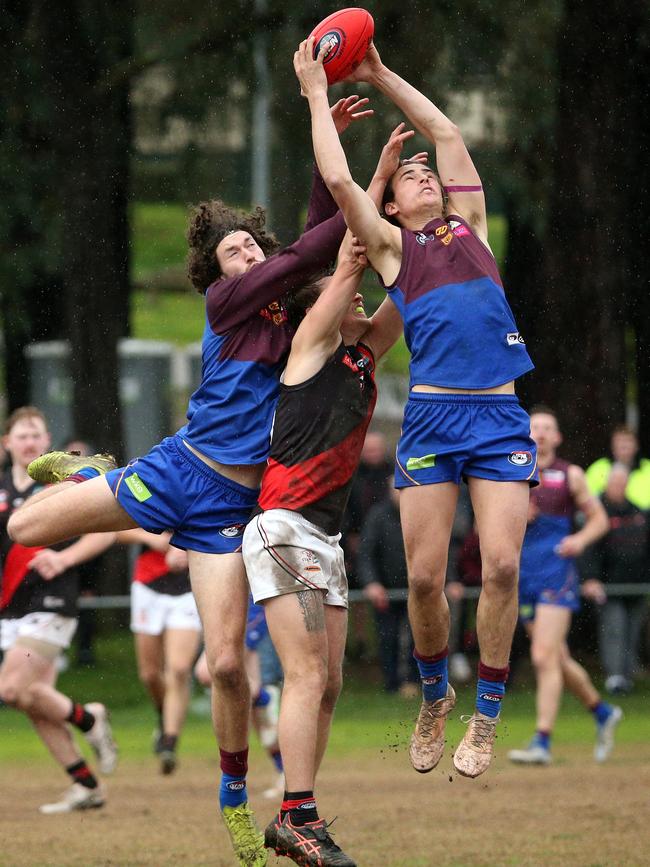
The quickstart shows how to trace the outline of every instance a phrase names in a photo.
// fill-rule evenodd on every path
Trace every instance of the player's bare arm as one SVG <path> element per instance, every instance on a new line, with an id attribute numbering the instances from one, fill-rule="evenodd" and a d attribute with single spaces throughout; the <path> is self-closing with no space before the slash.
<path id="1" fill-rule="evenodd" d="M 314 61 L 313 56 L 313 38 L 302 42 L 294 55 L 294 68 L 300 82 L 302 95 L 308 99 L 312 118 L 312 137 L 316 159 L 322 176 L 345 217 L 346 222 L 354 234 L 367 244 L 369 262 L 379 272 L 386 283 L 392 282 L 398 273 L 401 262 L 401 235 L 398 229 L 382 220 L 372 199 L 352 178 L 345 155 L 331 117 L 327 96 L 327 81 L 322 62 L 323 50 Z"/>
<path id="2" fill-rule="evenodd" d="M 91 533 L 83 536 L 75 543 L 59 551 L 48 548 L 43 548 L 36 553 L 28 565 L 30 569 L 34 569 L 46 580 L 50 580 L 68 570 L 100 555 L 115 542 L 115 533 Z"/>
<path id="3" fill-rule="evenodd" d="M 360 305 L 360 300 L 357 291 L 364 269 L 354 251 L 351 234 L 348 230 L 341 246 L 336 270 L 333 276 L 327 279 L 327 283 L 312 307 L 308 310 L 293 339 L 291 349 L 284 376 L 284 382 L 288 385 L 301 383 L 319 371 L 336 350 L 341 341 L 340 327 L 344 317 L 352 305 Z"/>
<path id="4" fill-rule="evenodd" d="M 373 43 L 369 48 L 365 58 L 348 81 L 364 81 L 373 85 L 398 106 L 423 136 L 435 145 L 437 169 L 448 197 L 447 213 L 457 213 L 470 223 L 479 237 L 486 243 L 488 238 L 486 208 L 480 177 L 467 150 L 460 130 L 434 103 L 415 88 L 383 64 L 376 48 Z"/>
<path id="5" fill-rule="evenodd" d="M 609 520 L 601 501 L 592 494 L 588 488 L 584 471 L 576 465 L 571 465 L 568 470 L 568 484 L 577 507 L 585 515 L 585 524 L 579 531 L 566 537 L 560 543 L 558 552 L 561 556 L 572 557 L 581 555 L 586 547 L 592 544 L 608 532 L 609 526 Z"/>

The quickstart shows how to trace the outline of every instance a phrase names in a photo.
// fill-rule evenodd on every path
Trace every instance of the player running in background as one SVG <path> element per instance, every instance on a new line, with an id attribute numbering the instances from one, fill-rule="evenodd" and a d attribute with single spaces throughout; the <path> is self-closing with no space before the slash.
<path id="1" fill-rule="evenodd" d="M 78 728 L 95 751 L 101 773 L 111 774 L 117 762 L 117 749 L 113 739 L 105 706 L 97 702 L 82 705 L 56 690 L 57 662 L 62 652 L 69 647 L 77 625 L 78 565 L 100 554 L 112 543 L 112 535 L 98 534 L 84 536 L 76 541 L 51 547 L 26 547 L 12 542 L 6 531 L 7 522 L 14 510 L 43 488 L 26 473 L 28 464 L 49 447 L 50 439 L 44 414 L 35 407 L 26 406 L 14 411 L 6 422 L 3 444 L 13 463 L 0 479 L 0 556 L 2 564 L 2 591 L 0 601 L 0 642 L 4 655 L 0 670 L 0 699 L 28 716 L 37 733 L 54 758 L 66 771 L 72 782 L 60 801 L 41 806 L 41 812 L 51 814 L 104 806 L 106 798 L 105 790 L 84 760 L 71 735 L 68 724 Z"/>
<path id="2" fill-rule="evenodd" d="M 401 489 L 400 505 L 409 577 L 409 610 L 424 698 L 409 751 L 413 767 L 424 774 L 437 766 L 444 748 L 444 724 L 456 700 L 447 675 L 449 611 L 444 589 L 448 549 L 460 481 L 467 480 L 481 542 L 483 581 L 477 616 L 480 657 L 476 707 L 453 761 L 460 774 L 475 778 L 488 768 L 507 677 L 510 649 L 517 616 L 517 583 L 519 556 L 525 528 L 530 484 L 536 477 L 535 446 L 529 435 L 529 419 L 514 393 L 514 381 L 533 367 L 506 300 L 496 264 L 489 247 L 485 201 L 480 179 L 458 129 L 432 102 L 386 67 L 372 44 L 353 78 L 371 83 L 393 102 L 435 147 L 439 176 L 428 166 L 406 162 L 397 169 L 385 190 L 383 220 L 373 202 L 353 180 L 327 110 L 327 83 L 320 56 L 313 61 L 313 39 L 302 42 L 293 62 L 311 111 L 313 143 L 318 165 L 351 230 L 367 245 L 369 260 L 404 318 L 405 337 L 410 351 L 410 391 L 397 455 L 396 486 Z"/>
<path id="3" fill-rule="evenodd" d="M 597 729 L 597 741 L 594 752 L 595 760 L 603 762 L 613 749 L 615 728 L 622 718 L 622 711 L 602 701 L 587 672 L 570 654 L 567 639 L 573 612 L 579 609 L 580 586 L 575 560 L 584 550 L 607 532 L 609 523 L 603 504 L 588 489 L 584 470 L 557 457 L 556 451 L 563 440 L 555 412 L 541 405 L 531 411 L 531 434 L 537 445 L 540 485 L 531 492 L 528 523 L 522 552 L 520 572 L 520 614 L 531 641 L 531 655 L 537 678 L 537 718 L 535 735 L 526 749 L 509 751 L 508 756 L 512 762 L 530 764 L 549 764 L 551 760 L 551 737 L 559 709 L 563 686 L 567 687 L 593 715 Z M 584 581 L 582 588 L 584 595 L 598 597 L 603 592 L 599 581 Z M 576 532 L 573 519 L 579 510 L 585 517 L 584 525 Z"/>
<path id="4" fill-rule="evenodd" d="M 171 536 L 168 532 L 158 535 L 139 529 L 117 533 L 119 543 L 141 545 L 141 550 L 135 562 L 131 588 L 131 630 L 134 634 L 139 678 L 149 693 L 159 720 L 154 737 L 154 751 L 159 759 L 161 772 L 165 775 L 173 773 L 177 765 L 177 748 L 190 700 L 192 669 L 200 648 L 201 638 L 201 623 L 195 601 L 191 591 L 186 552 L 169 544 Z"/>
<path id="5" fill-rule="evenodd" d="M 279 726 L 279 739 L 287 785 L 278 815 L 265 831 L 266 845 L 300 864 L 354 867 L 354 862 L 333 842 L 324 819 L 319 818 L 314 792 L 316 774 L 325 753 L 334 710 L 342 685 L 342 665 L 347 629 L 348 590 L 340 539 L 343 516 L 376 400 L 374 373 L 377 361 L 401 334 L 400 316 L 388 298 L 369 320 L 357 290 L 363 270 L 348 235 L 341 249 L 337 270 L 307 312 L 294 337 L 276 411 L 269 462 L 263 478 L 257 514 L 245 530 L 243 552 L 253 598 L 264 605 L 269 629 L 283 667 L 284 679 Z M 376 201 L 398 162 L 403 142 L 414 133 L 401 133 L 401 127 L 394 131 L 382 153 L 376 177 L 383 179 Z"/>
<path id="6" fill-rule="evenodd" d="M 245 667 L 248 678 L 251 698 L 251 722 L 261 744 L 267 752 L 274 766 L 277 775 L 274 784 L 262 792 L 265 798 L 274 798 L 282 795 L 284 788 L 283 765 L 278 740 L 278 724 L 280 688 L 274 683 L 263 684 L 259 647 L 268 634 L 268 628 L 263 607 L 254 603 L 251 596 L 249 604 L 245 640 Z M 194 674 L 198 681 L 206 687 L 212 685 L 205 654 L 202 653 L 195 665 Z"/>
<path id="7" fill-rule="evenodd" d="M 77 460 L 62 452 L 44 456 L 31 467 L 34 478 L 62 482 L 12 517 L 12 538 L 27 544 L 48 544 L 81 532 L 133 529 L 138 526 L 152 532 L 173 531 L 172 544 L 187 550 L 191 584 L 202 620 L 208 665 L 213 682 L 212 720 L 220 751 L 221 778 L 218 801 L 240 865 L 260 867 L 268 862 L 263 837 L 256 824 L 247 797 L 249 691 L 243 652 L 249 592 L 241 552 L 241 536 L 258 497 L 260 481 L 268 455 L 271 423 L 279 388 L 279 381 L 294 331 L 287 314 L 285 298 L 302 287 L 334 259 L 346 227 L 322 181 L 316 173 L 308 214 L 307 229 L 295 244 L 278 252 L 278 241 L 264 229 L 263 210 L 242 216 L 214 199 L 195 208 L 188 233 L 190 279 L 206 300 L 206 321 L 202 350 L 202 382 L 190 400 L 186 425 L 142 457 L 117 470 L 103 458 Z M 340 132 L 357 116 L 365 116 L 365 100 L 341 99 L 331 111 Z"/>

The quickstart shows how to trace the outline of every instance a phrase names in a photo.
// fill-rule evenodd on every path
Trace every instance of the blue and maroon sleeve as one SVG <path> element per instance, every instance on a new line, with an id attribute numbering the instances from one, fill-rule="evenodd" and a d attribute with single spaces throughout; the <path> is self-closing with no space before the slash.
<path id="1" fill-rule="evenodd" d="M 272 302 L 277 300 L 284 294 L 300 288 L 307 280 L 327 266 L 335 259 L 346 230 L 346 225 L 342 215 L 339 211 L 335 216 L 321 223 L 305 233 L 293 244 L 254 266 L 246 273 L 236 277 L 216 281 L 207 289 L 206 312 L 211 329 L 216 333 L 222 333 L 245 321 Z"/>
<path id="2" fill-rule="evenodd" d="M 316 164 L 317 163 L 313 163 L 313 171 L 312 186 L 308 209 L 307 219 L 304 231 L 308 231 L 336 214 L 338 207 L 324 181 Z"/>

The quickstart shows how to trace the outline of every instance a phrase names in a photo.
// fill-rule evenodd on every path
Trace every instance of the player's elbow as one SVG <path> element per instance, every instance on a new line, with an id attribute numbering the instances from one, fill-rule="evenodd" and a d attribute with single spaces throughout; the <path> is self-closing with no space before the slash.
<path id="1" fill-rule="evenodd" d="M 36 544 L 33 540 L 33 536 L 31 523 L 25 515 L 24 511 L 18 510 L 9 519 L 7 526 L 7 533 L 12 542 L 22 545 L 26 547 L 30 547 Z"/>
<path id="2" fill-rule="evenodd" d="M 334 170 L 325 174 L 324 179 L 334 199 L 340 207 L 350 198 L 351 191 L 354 185 L 352 177 L 347 173 L 338 170 Z"/>

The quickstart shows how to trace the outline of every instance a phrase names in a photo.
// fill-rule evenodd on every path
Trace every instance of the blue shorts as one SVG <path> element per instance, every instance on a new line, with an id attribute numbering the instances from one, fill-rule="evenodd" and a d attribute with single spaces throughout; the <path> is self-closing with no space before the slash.
<path id="1" fill-rule="evenodd" d="M 250 489 L 224 477 L 202 461 L 187 448 L 179 436 L 165 438 L 146 455 L 106 474 L 107 481 L 118 502 L 140 527 L 154 533 L 173 531 L 171 542 L 176 547 L 204 553 L 232 553 L 241 550 L 243 532 L 258 498 L 259 489 Z"/>
<path id="2" fill-rule="evenodd" d="M 396 457 L 395 487 L 400 488 L 448 482 L 459 484 L 462 478 L 473 477 L 496 481 L 526 481 L 533 485 L 538 483 L 536 446 L 530 435 L 530 419 L 515 395 L 483 395 L 441 394 L 410 392 L 405 409 L 403 426 Z"/>
<path id="3" fill-rule="evenodd" d="M 551 575 L 548 569 L 543 577 L 530 577 L 520 575 L 519 588 L 519 617 L 524 622 L 534 621 L 536 606 L 543 604 L 567 608 L 574 612 L 580 609 L 580 602 L 579 580 L 573 560 L 560 558 L 556 555 L 552 555 L 553 561 L 558 561 Z"/>
<path id="4" fill-rule="evenodd" d="M 264 607 L 255 603 L 251 597 L 249 603 L 245 641 L 247 649 L 256 650 L 258 646 L 268 633 L 268 628 L 265 614 Z"/>

